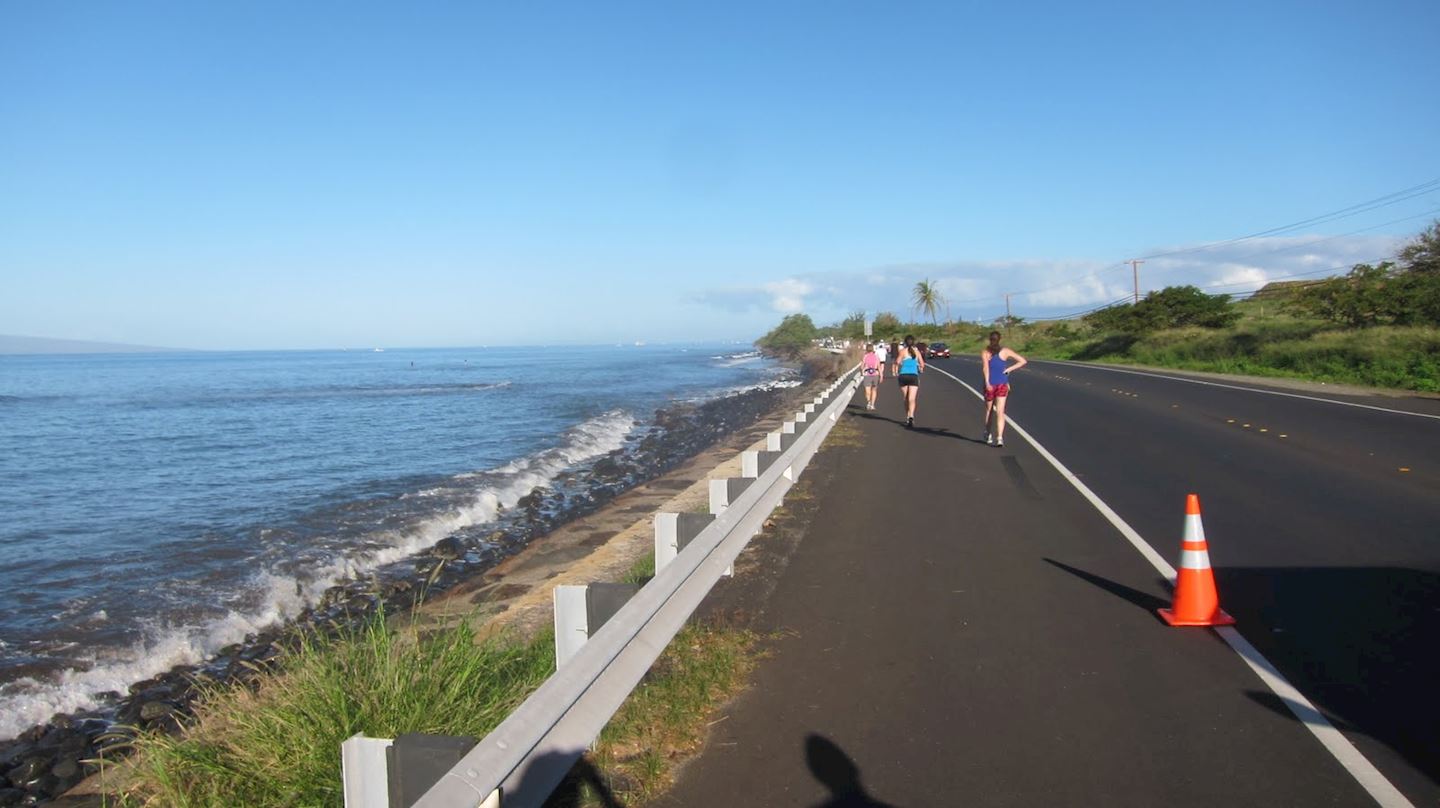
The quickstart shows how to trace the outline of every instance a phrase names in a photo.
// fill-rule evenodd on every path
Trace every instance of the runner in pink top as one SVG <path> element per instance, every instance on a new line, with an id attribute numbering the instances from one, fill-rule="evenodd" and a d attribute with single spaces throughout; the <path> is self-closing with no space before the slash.
<path id="1" fill-rule="evenodd" d="M 867 401 L 866 410 L 875 410 L 879 384 L 883 379 L 883 364 L 876 352 L 874 343 L 866 344 L 866 352 L 862 360 L 862 386 L 864 387 Z"/>

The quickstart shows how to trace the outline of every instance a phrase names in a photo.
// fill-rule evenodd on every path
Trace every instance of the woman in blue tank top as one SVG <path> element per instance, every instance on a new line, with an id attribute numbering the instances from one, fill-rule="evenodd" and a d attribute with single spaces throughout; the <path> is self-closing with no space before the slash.
<path id="1" fill-rule="evenodd" d="M 896 375 L 905 403 L 907 420 L 906 424 L 907 428 L 913 428 L 916 405 L 918 396 L 919 374 L 924 371 L 925 363 L 920 351 L 915 346 L 915 338 L 911 335 L 907 335 L 903 343 L 895 353 L 893 371 Z"/>
<path id="2" fill-rule="evenodd" d="M 1016 352 L 1000 345 L 1001 333 L 993 330 L 989 335 L 989 345 L 981 352 L 983 376 L 984 374 L 986 407 L 985 415 L 984 439 L 990 445 L 1003 446 L 1006 405 L 1010 391 L 1009 375 L 1027 364 L 1027 360 Z M 995 419 L 992 430 L 992 411 Z M 1011 360 L 1015 360 L 1014 364 L 1006 365 Z"/>

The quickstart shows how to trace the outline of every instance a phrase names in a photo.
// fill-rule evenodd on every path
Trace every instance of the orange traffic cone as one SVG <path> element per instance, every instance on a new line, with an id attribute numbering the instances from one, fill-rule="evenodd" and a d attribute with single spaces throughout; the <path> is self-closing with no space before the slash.
<path id="1" fill-rule="evenodd" d="M 1171 626 L 1208 626 L 1233 625 L 1236 620 L 1219 608 L 1218 597 L 1201 520 L 1198 496 L 1190 493 L 1187 498 L 1181 557 L 1172 608 L 1161 608 L 1156 611 Z"/>

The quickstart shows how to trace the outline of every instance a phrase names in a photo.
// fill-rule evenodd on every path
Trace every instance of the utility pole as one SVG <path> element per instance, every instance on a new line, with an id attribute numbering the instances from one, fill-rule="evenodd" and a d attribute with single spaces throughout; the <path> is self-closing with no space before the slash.
<path id="1" fill-rule="evenodd" d="M 1133 259 L 1128 262 L 1132 265 L 1133 276 L 1134 280 L 1134 303 L 1138 304 L 1139 300 L 1138 266 L 1146 262 L 1143 260 Z"/>
<path id="2" fill-rule="evenodd" d="M 1005 296 L 1006 306 L 1006 323 L 1007 327 L 1013 323 L 1013 319 L 1011 311 L 1011 306 L 1010 302 L 1011 294 L 1006 292 Z"/>

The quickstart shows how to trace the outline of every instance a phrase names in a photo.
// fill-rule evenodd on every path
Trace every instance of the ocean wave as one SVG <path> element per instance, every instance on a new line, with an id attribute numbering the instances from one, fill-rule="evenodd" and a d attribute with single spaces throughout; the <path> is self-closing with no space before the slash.
<path id="1" fill-rule="evenodd" d="M 730 397 L 742 395 L 753 392 L 769 391 L 794 388 L 802 385 L 803 381 L 793 377 L 781 377 L 753 383 L 714 390 L 700 395 L 693 396 L 684 400 L 691 403 L 702 403 Z"/>
<path id="2" fill-rule="evenodd" d="M 720 367 L 734 367 L 759 361 L 762 357 L 759 351 L 749 351 L 732 354 L 711 357 Z"/>
<path id="3" fill-rule="evenodd" d="M 142 627 L 145 640 L 83 658 L 51 680 L 23 677 L 0 686 L 0 740 L 8 739 L 58 713 L 71 713 L 98 708 L 105 692 L 125 692 L 131 684 L 181 665 L 202 662 L 224 648 L 264 629 L 293 618 L 312 605 L 331 587 L 349 580 L 361 579 L 375 571 L 424 551 L 458 531 L 490 522 L 536 488 L 547 485 L 567 471 L 622 447 L 638 424 L 629 413 L 616 410 L 594 417 L 567 430 L 558 445 L 518 458 L 491 470 L 455 475 L 455 486 L 471 485 L 467 501 L 439 513 L 430 513 L 401 528 L 373 531 L 350 543 L 351 553 L 339 552 L 301 576 L 268 570 L 257 573 L 245 587 L 242 599 L 255 605 L 232 609 L 218 617 L 192 626 L 158 622 Z M 88 619 L 108 619 L 103 611 L 94 611 Z"/>

